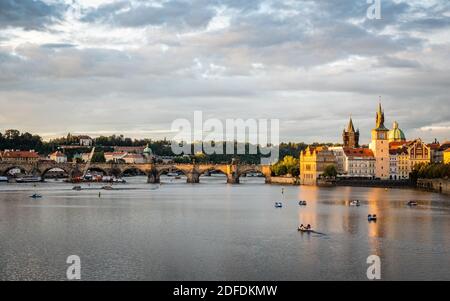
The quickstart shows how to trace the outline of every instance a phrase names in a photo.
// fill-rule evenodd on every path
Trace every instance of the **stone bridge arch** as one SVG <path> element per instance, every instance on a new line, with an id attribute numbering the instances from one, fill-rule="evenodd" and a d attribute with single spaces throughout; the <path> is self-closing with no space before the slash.
<path id="1" fill-rule="evenodd" d="M 71 176 L 72 178 L 74 169 L 70 167 L 65 166 L 60 164 L 53 164 L 55 165 L 46 166 L 38 169 L 39 171 L 40 176 L 44 179 L 46 174 L 50 171 L 55 169 L 59 169 L 64 171 L 70 178 Z"/>
<path id="2" fill-rule="evenodd" d="M 149 175 L 150 171 L 148 168 L 134 164 L 130 164 L 128 165 L 124 165 L 119 167 L 122 176 L 128 171 L 130 171 L 135 170 L 143 173 L 147 176 Z"/>
<path id="3" fill-rule="evenodd" d="M 21 173 L 27 174 L 31 174 L 35 171 L 35 167 L 32 165 L 26 164 L 22 164 L 16 163 L 18 164 L 8 164 L 1 167 L 0 174 L 4 176 L 8 176 L 10 171 L 14 169 L 18 169 L 22 172 Z"/>
<path id="4" fill-rule="evenodd" d="M 271 167 L 267 165 L 268 166 L 262 165 L 244 165 L 246 166 L 241 166 L 238 168 L 237 177 L 240 178 L 243 174 L 252 173 L 262 173 L 265 178 L 266 183 L 270 183 L 271 173 Z"/>

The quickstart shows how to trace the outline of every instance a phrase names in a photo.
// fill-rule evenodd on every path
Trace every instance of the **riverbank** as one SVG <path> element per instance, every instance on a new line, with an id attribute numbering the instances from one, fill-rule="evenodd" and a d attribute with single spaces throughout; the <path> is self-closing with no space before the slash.
<path id="1" fill-rule="evenodd" d="M 442 193 L 445 194 L 450 195 L 450 180 L 448 179 L 418 179 L 417 184 L 417 188 L 424 190 Z"/>
<path id="2" fill-rule="evenodd" d="M 289 185 L 300 185 L 300 181 L 299 178 L 293 177 L 270 177 L 270 184 Z"/>

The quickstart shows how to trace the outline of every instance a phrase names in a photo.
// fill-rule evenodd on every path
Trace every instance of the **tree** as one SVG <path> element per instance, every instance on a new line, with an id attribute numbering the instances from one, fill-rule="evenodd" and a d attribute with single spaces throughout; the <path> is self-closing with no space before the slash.
<path id="1" fill-rule="evenodd" d="M 105 163 L 106 161 L 104 154 L 104 152 L 95 152 L 93 156 L 92 157 L 91 162 L 94 163 Z"/>
<path id="2" fill-rule="evenodd" d="M 272 166 L 272 171 L 275 176 L 283 176 L 288 174 L 294 176 L 298 176 L 299 174 L 299 159 L 297 159 L 292 156 L 285 156 L 284 158 Z"/>
<path id="3" fill-rule="evenodd" d="M 329 165 L 324 169 L 323 176 L 326 177 L 336 177 L 337 175 L 337 171 L 335 166 L 333 165 Z"/>

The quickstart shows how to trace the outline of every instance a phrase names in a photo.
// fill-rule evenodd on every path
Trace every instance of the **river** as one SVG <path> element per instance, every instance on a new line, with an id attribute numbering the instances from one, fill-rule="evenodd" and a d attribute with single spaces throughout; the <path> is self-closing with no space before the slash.
<path id="1" fill-rule="evenodd" d="M 240 185 L 227 185 L 225 177 L 201 177 L 201 184 L 186 184 L 184 179 L 163 178 L 163 185 L 146 184 L 144 177 L 127 178 L 128 183 L 114 185 L 115 190 L 99 190 L 100 184 L 82 185 L 86 190 L 72 191 L 73 184 L 50 181 L 36 185 L 0 183 L 0 280 L 66 280 L 67 256 L 76 254 L 81 260 L 81 280 L 366 280 L 367 257 L 372 254 L 380 256 L 382 280 L 450 280 L 450 198 L 444 195 L 410 189 L 391 189 L 351 187 L 320 188 L 316 187 L 265 185 L 262 178 L 243 178 Z M 316 233 L 298 233 L 297 228 L 300 223 L 312 225 Z M 361 200 L 361 207 L 350 207 L 348 201 L 355 199 Z M 368 223 L 367 214 L 377 214 L 378 222 Z M 410 208 L 405 204 L 410 200 L 416 200 L 420 205 Z M 283 201 L 284 207 L 279 209 L 274 208 L 274 201 Z M 35 191 L 43 195 L 41 199 L 29 198 Z M 301 207 L 297 204 L 300 199 L 307 200 L 307 206 Z"/>

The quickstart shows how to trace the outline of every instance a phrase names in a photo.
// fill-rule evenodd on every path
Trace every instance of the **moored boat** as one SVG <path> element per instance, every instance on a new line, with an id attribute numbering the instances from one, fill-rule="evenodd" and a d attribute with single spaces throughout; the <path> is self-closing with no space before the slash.
<path id="1" fill-rule="evenodd" d="M 42 180 L 43 179 L 39 176 L 22 176 L 24 177 L 17 178 L 16 181 L 18 183 L 30 183 L 41 182 Z"/>

